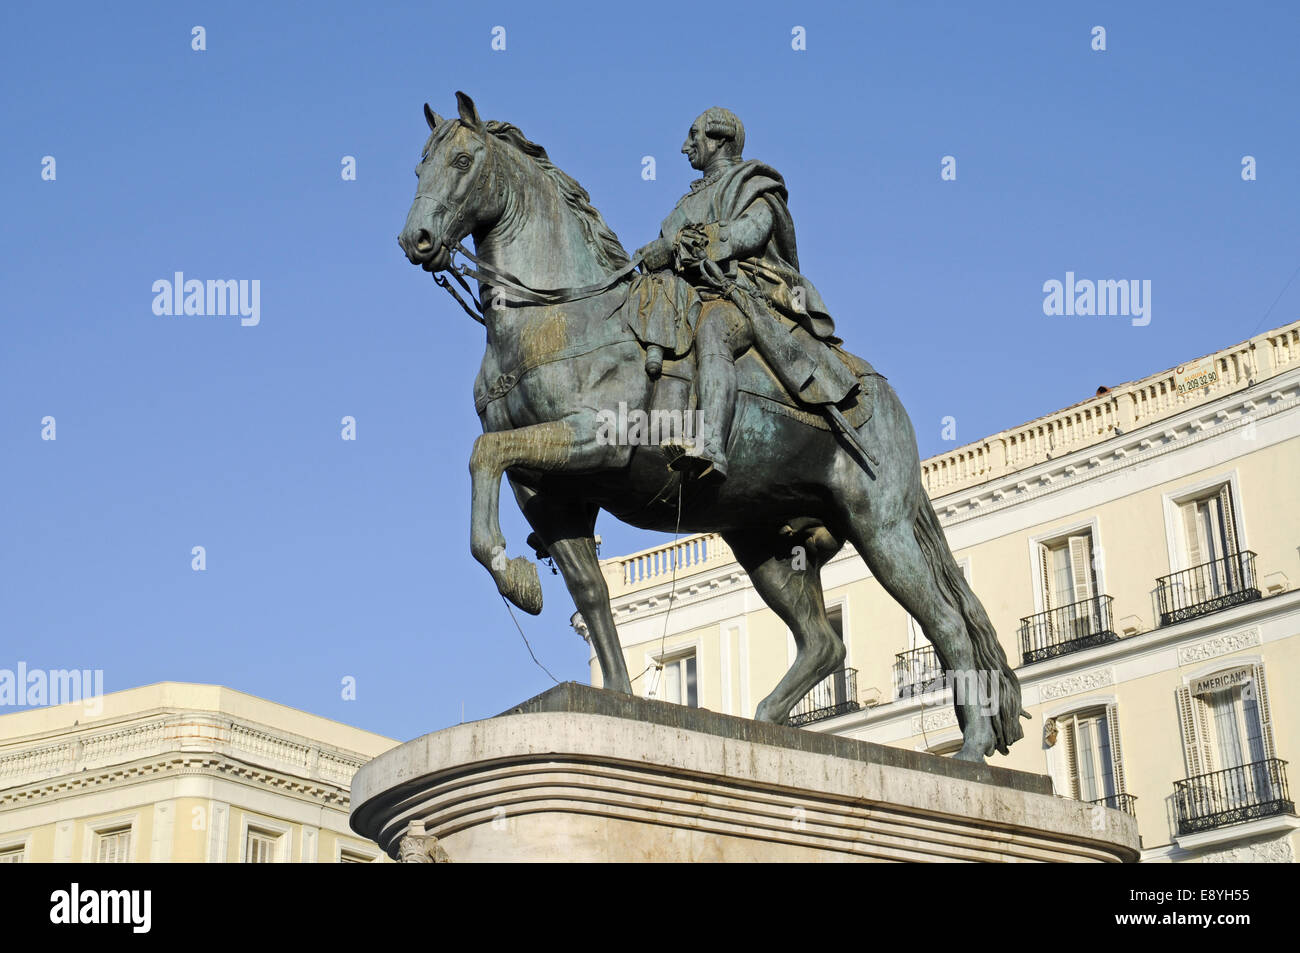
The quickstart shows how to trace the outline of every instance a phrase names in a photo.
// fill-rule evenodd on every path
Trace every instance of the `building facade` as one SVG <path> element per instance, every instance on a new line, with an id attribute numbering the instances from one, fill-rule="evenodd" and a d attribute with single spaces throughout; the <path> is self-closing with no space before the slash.
<path id="1" fill-rule="evenodd" d="M 167 682 L 95 697 L 88 703 L 72 703 L 0 715 L 0 862 L 148 862 L 273 863 L 388 862 L 376 845 L 353 834 L 348 825 L 351 777 L 362 764 L 398 743 L 390 739 L 220 686 Z"/>
<path id="2" fill-rule="evenodd" d="M 1288 691 L 1300 672 L 1300 321 L 1170 370 L 1100 392 L 1087 401 L 923 461 L 923 479 L 957 560 L 988 611 L 1022 685 L 1026 736 L 994 764 L 1051 775 L 1057 794 L 1127 811 L 1137 817 L 1146 861 L 1295 860 L 1300 850 L 1299 824 L 1288 784 L 1288 763 L 1300 755 L 1300 699 Z M 720 537 L 701 535 L 602 563 L 625 656 L 636 693 L 749 717 L 793 661 L 795 643 L 783 623 L 764 605 Z M 948 755 L 960 745 L 950 687 L 923 632 L 875 581 L 858 555 L 848 546 L 822 570 L 828 613 L 847 646 L 845 669 L 820 684 L 796 710 L 791 722 L 809 729 Z M 592 684 L 600 685 L 600 671 L 592 656 Z"/>

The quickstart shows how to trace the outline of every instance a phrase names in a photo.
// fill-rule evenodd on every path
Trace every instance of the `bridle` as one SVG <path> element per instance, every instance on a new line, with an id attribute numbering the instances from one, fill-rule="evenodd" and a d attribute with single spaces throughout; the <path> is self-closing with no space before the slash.
<path id="1" fill-rule="evenodd" d="M 486 324 L 482 303 L 471 290 L 464 278 L 471 277 L 483 284 L 507 289 L 520 299 L 531 304 L 548 305 L 568 303 L 596 296 L 614 287 L 641 264 L 642 257 L 633 258 L 627 265 L 598 282 L 584 286 L 552 289 L 533 288 L 511 273 L 488 264 L 469 251 L 460 240 L 449 249 L 449 262 L 446 270 L 469 296 L 474 309 L 464 300 L 444 275 L 434 274 L 435 282 L 451 294 L 466 313 L 480 324 Z M 446 227 L 447 234 L 456 234 L 462 226 L 462 220 L 471 197 L 485 197 L 490 191 L 496 165 L 491 132 L 484 130 L 482 138 L 486 158 L 475 185 L 456 206 L 451 206 L 428 194 L 417 191 L 417 197 L 423 197 L 437 208 L 453 213 Z M 477 267 L 455 263 L 456 254 L 462 255 Z M 499 194 L 504 189 L 498 185 Z"/>

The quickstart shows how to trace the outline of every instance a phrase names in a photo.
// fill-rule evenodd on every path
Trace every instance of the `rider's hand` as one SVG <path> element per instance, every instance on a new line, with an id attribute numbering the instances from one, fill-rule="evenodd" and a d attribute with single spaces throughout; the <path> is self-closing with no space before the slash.
<path id="1" fill-rule="evenodd" d="M 698 226 L 688 225 L 679 230 L 675 239 L 673 247 L 676 263 L 679 269 L 698 264 L 707 257 L 708 237 L 704 230 Z"/>
<path id="2" fill-rule="evenodd" d="M 663 239 L 656 239 L 636 251 L 634 256 L 643 258 L 644 267 L 646 271 L 662 270 L 671 266 L 673 259 L 673 250 L 672 245 Z"/>

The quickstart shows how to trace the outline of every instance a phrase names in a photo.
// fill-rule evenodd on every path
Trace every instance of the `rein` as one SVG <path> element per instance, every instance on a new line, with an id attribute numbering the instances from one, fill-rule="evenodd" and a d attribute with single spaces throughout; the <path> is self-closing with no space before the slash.
<path id="1" fill-rule="evenodd" d="M 474 278 L 482 284 L 505 288 L 523 301 L 538 305 L 565 304 L 594 297 L 612 288 L 634 271 L 643 262 L 641 257 L 634 258 L 627 265 L 598 282 L 584 286 L 552 289 L 531 288 L 510 272 L 498 269 L 484 262 L 464 247 L 463 241 L 457 243 L 451 254 L 452 260 L 447 270 L 470 296 L 475 306 L 473 311 L 444 276 L 435 275 L 435 282 L 449 292 L 469 315 L 481 324 L 486 323 L 481 302 L 471 292 L 463 276 Z M 459 253 L 478 267 L 454 263 L 454 256 Z"/>

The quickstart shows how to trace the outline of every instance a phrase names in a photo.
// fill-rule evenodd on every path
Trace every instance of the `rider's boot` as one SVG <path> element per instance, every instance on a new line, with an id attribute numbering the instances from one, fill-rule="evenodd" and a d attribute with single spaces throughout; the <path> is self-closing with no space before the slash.
<path id="1" fill-rule="evenodd" d="M 657 380 L 661 375 L 665 353 L 663 347 L 656 345 L 648 345 L 646 352 L 645 368 L 648 376 L 653 380 Z"/>
<path id="2" fill-rule="evenodd" d="M 700 398 L 700 422 L 693 440 L 674 444 L 672 448 L 682 451 L 669 463 L 673 469 L 682 471 L 704 482 L 720 482 L 726 479 L 727 463 L 725 451 L 735 405 L 737 388 L 734 358 L 729 349 L 723 352 L 702 353 L 698 355 L 698 376 L 697 385 Z"/>

